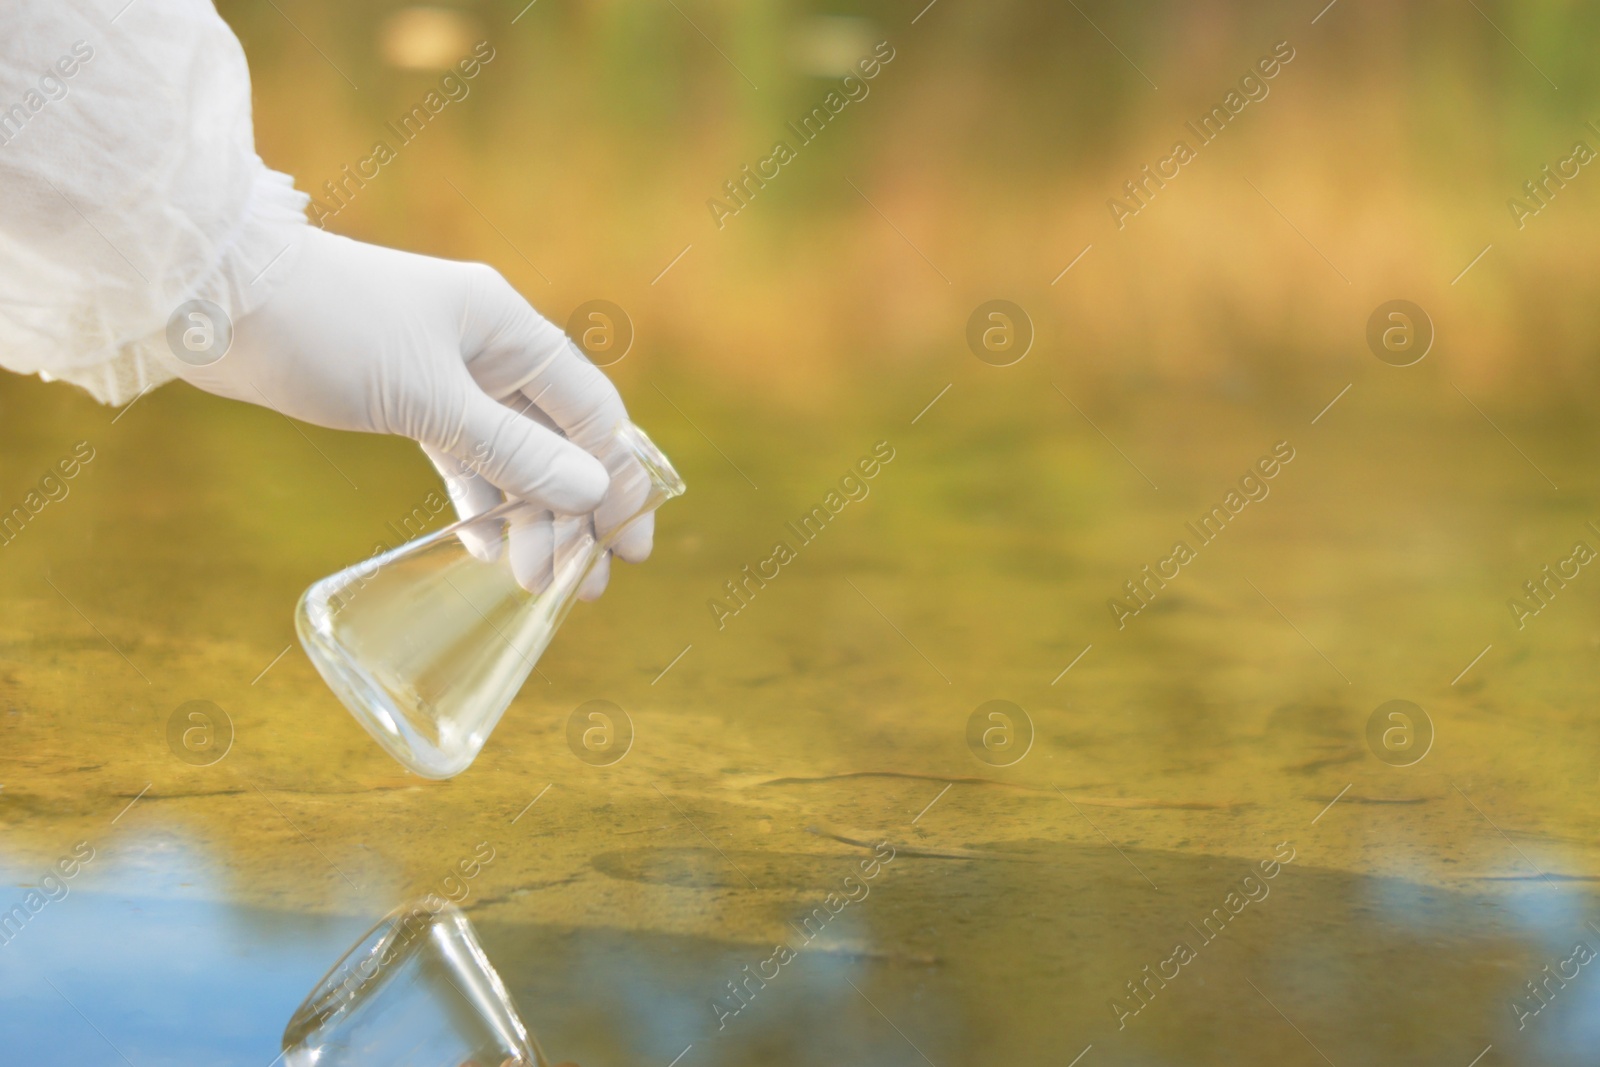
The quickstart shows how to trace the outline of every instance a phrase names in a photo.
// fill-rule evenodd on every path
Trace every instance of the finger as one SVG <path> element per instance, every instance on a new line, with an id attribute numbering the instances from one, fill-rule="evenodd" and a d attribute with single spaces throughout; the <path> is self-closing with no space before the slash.
<path id="1" fill-rule="evenodd" d="M 510 556 L 514 578 L 523 588 L 535 594 L 544 593 L 554 579 L 554 519 L 547 514 L 528 522 L 515 524 L 510 533 Z"/>
<path id="2" fill-rule="evenodd" d="M 649 556 L 653 519 L 652 515 L 644 518 L 645 529 L 640 531 L 630 526 L 619 542 L 626 552 L 625 558 L 632 562 L 641 562 Z M 503 400 L 503 405 L 555 431 L 555 423 L 525 395 L 519 392 Z M 598 577 L 590 576 L 578 594 L 580 599 L 595 600 L 600 596 L 608 582 L 609 560 L 601 560 L 596 567 Z M 617 513 L 619 508 L 607 505 L 617 493 L 615 479 L 596 513 L 597 517 Z M 536 579 L 542 583 L 537 588 L 525 582 L 524 586 L 540 593 L 550 580 L 551 561 L 546 560 L 544 573 Z M 624 516 L 637 511 L 638 503 L 626 509 Z M 578 536 L 578 531 L 572 531 L 568 539 Z M 643 496 L 639 494 L 638 501 L 642 504 Z M 609 532 L 609 525 L 604 532 Z"/>
<path id="3" fill-rule="evenodd" d="M 604 455 L 616 447 L 614 437 L 616 429 L 628 419 L 628 413 L 614 384 L 582 354 L 576 346 L 562 334 L 560 348 L 530 370 L 530 377 L 520 386 L 520 392 L 535 402 L 572 441 L 596 455 Z M 544 324 L 553 331 L 554 325 Z"/>
<path id="4" fill-rule="evenodd" d="M 578 599 L 586 602 L 597 600 L 603 593 L 609 581 L 611 552 L 603 552 L 599 557 L 579 588 Z"/>
<path id="5" fill-rule="evenodd" d="M 596 513 L 596 530 L 602 538 L 639 510 L 649 490 L 648 479 L 640 464 L 615 439 L 616 428 L 627 420 L 627 412 L 615 387 L 554 324 L 543 318 L 495 271 L 475 270 L 469 288 L 471 303 L 463 340 L 469 372 L 485 391 L 516 407 L 532 403 L 525 415 L 561 430 L 570 441 L 603 460 L 614 481 L 623 477 L 625 485 L 613 488 Z M 627 534 L 624 558 L 642 561 L 649 553 L 653 527 L 643 525 Z"/>
<path id="6" fill-rule="evenodd" d="M 647 500 L 651 487 L 649 477 L 640 463 L 625 449 L 618 444 L 601 457 L 611 475 L 610 488 L 595 513 L 596 534 L 603 539 L 609 536 L 620 526 L 639 513 Z M 641 562 L 649 555 L 654 524 L 641 519 L 621 535 L 626 542 L 621 553 L 628 562 Z"/>
<path id="7" fill-rule="evenodd" d="M 474 387 L 464 391 L 458 425 L 446 440 L 423 441 L 463 463 L 510 496 L 534 502 L 561 514 L 582 514 L 593 510 L 603 498 L 611 480 L 604 466 L 590 454 L 530 419 L 516 414 Z"/>
<path id="8" fill-rule="evenodd" d="M 423 450 L 443 478 L 447 493 L 459 518 L 463 520 L 474 519 L 504 501 L 504 494 L 460 461 L 437 449 L 423 444 Z M 456 535 L 472 556 L 485 562 L 493 562 L 499 558 L 500 546 L 499 532 L 488 522 L 465 524 Z"/>
<path id="9" fill-rule="evenodd" d="M 554 551 L 555 569 L 554 585 L 561 590 L 582 589 L 585 571 L 594 557 L 596 541 L 590 516 L 556 516 L 554 526 Z"/>
<path id="10" fill-rule="evenodd" d="M 642 516 L 626 528 L 611 546 L 612 552 L 626 562 L 634 564 L 642 563 L 651 555 L 655 522 L 654 511 Z"/>
<path id="11" fill-rule="evenodd" d="M 513 393 L 502 399 L 501 403 L 519 415 L 535 422 L 558 435 L 565 436 L 560 427 L 537 404 L 533 399 L 519 391 Z"/>
<path id="12" fill-rule="evenodd" d="M 611 486 L 594 515 L 597 536 L 604 539 L 618 526 L 637 514 L 651 489 L 649 476 L 637 459 L 612 435 L 600 456 L 611 475 Z M 652 552 L 654 516 L 650 514 L 641 517 L 627 526 L 612 547 L 616 555 L 630 563 L 643 563 Z M 554 420 L 535 404 L 539 393 L 520 392 L 502 401 L 506 406 L 555 430 Z"/>
<path id="13" fill-rule="evenodd" d="M 649 476 L 635 456 L 612 434 L 605 442 L 597 454 L 611 474 L 611 486 L 595 514 L 596 534 L 603 539 L 638 513 L 651 489 Z M 653 516 L 647 516 L 629 526 L 614 547 L 620 557 L 631 563 L 642 563 L 651 553 L 654 527 Z M 554 420 L 536 405 L 537 399 L 550 390 L 548 384 L 537 391 L 525 390 L 517 395 L 527 415 L 545 425 L 554 426 Z M 508 398 L 507 404 L 516 403 Z"/>
<path id="14" fill-rule="evenodd" d="M 446 491 L 460 519 L 472 519 L 505 501 L 504 494 L 465 463 L 434 447 L 423 445 L 422 449 L 443 479 Z"/>
<path id="15" fill-rule="evenodd" d="M 478 264 L 468 264 L 467 307 L 463 331 L 463 354 L 469 371 L 484 391 L 499 399 L 520 391 L 532 398 L 577 445 L 598 456 L 627 412 L 615 387 L 558 328 L 534 310 L 498 272 Z"/>
<path id="16" fill-rule="evenodd" d="M 595 513 L 596 536 L 603 538 L 617 526 L 636 514 L 650 491 L 649 477 L 637 460 L 625 449 L 612 447 L 602 461 L 613 474 L 610 488 Z M 626 527 L 612 547 L 614 553 L 629 563 L 642 563 L 650 556 L 653 541 L 654 515 L 648 513 Z M 506 407 L 554 431 L 560 432 L 553 419 L 535 404 L 535 398 L 518 391 L 500 402 Z"/>
<path id="17" fill-rule="evenodd" d="M 524 412 L 525 416 L 562 431 L 568 439 L 603 460 L 615 484 L 595 512 L 597 534 L 603 537 L 640 510 L 650 488 L 643 468 L 615 439 L 615 429 L 628 418 L 614 384 L 585 358 L 560 329 L 538 314 L 496 271 L 476 270 L 470 286 L 471 308 L 463 337 L 468 370 L 487 393 Z M 629 561 L 640 562 L 650 554 L 654 522 L 639 522 L 626 532 L 617 550 Z"/>

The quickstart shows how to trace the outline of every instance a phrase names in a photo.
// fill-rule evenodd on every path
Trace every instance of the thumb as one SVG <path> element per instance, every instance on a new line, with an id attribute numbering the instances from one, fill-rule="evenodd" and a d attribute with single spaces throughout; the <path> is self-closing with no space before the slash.
<path id="1" fill-rule="evenodd" d="M 562 514 L 582 514 L 592 511 L 604 497 L 610 478 L 602 462 L 561 436 L 502 405 L 471 384 L 464 391 L 459 429 L 451 441 L 423 441 L 452 457 L 513 498 L 529 500 Z"/>

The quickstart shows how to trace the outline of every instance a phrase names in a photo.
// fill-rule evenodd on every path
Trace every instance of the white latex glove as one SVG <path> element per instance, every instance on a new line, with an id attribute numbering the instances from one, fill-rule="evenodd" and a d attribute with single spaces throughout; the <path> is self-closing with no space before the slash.
<path id="1" fill-rule="evenodd" d="M 602 536 L 644 499 L 643 470 L 615 449 L 612 432 L 628 415 L 614 386 L 557 328 L 537 313 L 496 270 L 482 264 L 448 261 L 385 248 L 311 229 L 292 270 L 260 307 L 234 324 L 232 345 L 218 361 L 205 366 L 178 365 L 179 376 L 208 392 L 273 408 L 286 415 L 335 429 L 399 434 L 418 441 L 445 476 L 459 515 L 469 519 L 510 497 L 532 501 L 562 516 L 593 515 L 592 522 Z M 513 563 L 522 583 L 538 589 L 562 538 L 578 536 L 589 524 L 557 517 L 544 533 L 512 542 Z M 624 560 L 640 563 L 651 551 L 653 519 L 648 516 L 627 529 L 614 549 Z M 587 600 L 600 595 L 609 576 L 609 557 L 601 560 L 580 594 Z"/>

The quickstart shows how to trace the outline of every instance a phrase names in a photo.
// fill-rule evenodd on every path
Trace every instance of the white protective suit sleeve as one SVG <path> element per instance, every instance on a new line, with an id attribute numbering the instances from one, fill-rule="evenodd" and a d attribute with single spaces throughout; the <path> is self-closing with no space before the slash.
<path id="1" fill-rule="evenodd" d="M 175 307 L 192 298 L 209 299 L 236 321 L 260 305 L 293 264 L 308 227 L 303 213 L 309 197 L 295 190 L 289 177 L 269 170 L 254 152 L 249 72 L 238 41 L 208 0 L 38 0 L 8 0 L 0 9 L 0 367 L 75 383 L 106 404 L 125 404 L 145 389 L 176 377 L 178 367 L 165 354 L 164 328 Z"/>

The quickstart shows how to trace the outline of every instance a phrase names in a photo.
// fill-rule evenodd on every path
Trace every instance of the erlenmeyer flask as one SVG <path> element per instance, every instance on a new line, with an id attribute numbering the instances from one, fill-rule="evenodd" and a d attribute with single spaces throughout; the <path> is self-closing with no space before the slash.
<path id="1" fill-rule="evenodd" d="M 523 501 L 511 501 L 322 579 L 303 593 L 296 610 L 296 631 L 312 663 L 356 719 L 394 758 L 419 775 L 435 779 L 451 778 L 470 765 L 564 620 L 591 568 L 627 527 L 686 489 L 667 459 L 635 425 L 623 423 L 606 460 L 614 481 L 607 500 L 634 509 L 597 537 L 591 516 L 560 516 Z"/>
<path id="2" fill-rule="evenodd" d="M 452 1067 L 475 1063 L 491 1067 L 543 1067 L 547 1062 L 523 1023 L 501 979 L 485 955 L 469 921 L 453 904 L 437 897 L 419 899 L 394 910 L 363 936 L 334 966 L 295 1012 L 282 1037 L 284 1067 L 376 1067 L 380 1065 L 425 1064 Z"/>

